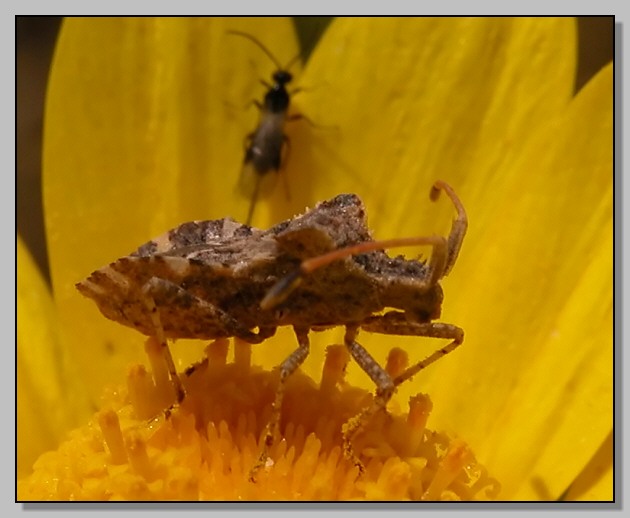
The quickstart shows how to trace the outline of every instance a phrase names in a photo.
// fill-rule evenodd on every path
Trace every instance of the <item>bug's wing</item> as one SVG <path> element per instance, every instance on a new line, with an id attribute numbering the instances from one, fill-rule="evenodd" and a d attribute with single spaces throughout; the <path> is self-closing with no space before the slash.
<path id="1" fill-rule="evenodd" d="M 134 256 L 145 257 L 157 255 L 174 255 L 185 256 L 194 251 L 217 247 L 252 235 L 252 229 L 247 228 L 230 217 L 216 220 L 204 220 L 190 221 L 182 224 L 145 243 L 129 255 Z"/>
<path id="2" fill-rule="evenodd" d="M 365 208 L 360 198 L 353 194 L 341 194 L 332 199 L 318 203 L 315 207 L 296 217 L 271 229 L 278 243 L 284 250 L 289 251 L 302 258 L 312 257 L 326 253 L 332 250 L 372 240 L 371 234 L 367 226 Z"/>
<path id="3" fill-rule="evenodd" d="M 303 227 L 299 228 L 289 228 L 275 236 L 276 240 L 283 251 L 293 256 L 303 259 L 315 257 L 331 251 L 336 248 L 335 243 L 326 229 L 311 227 Z"/>
<path id="4" fill-rule="evenodd" d="M 240 173 L 238 185 L 238 190 L 241 195 L 251 199 L 255 197 L 262 198 L 270 194 L 276 184 L 278 178 L 279 172 L 275 170 L 270 170 L 262 173 L 256 170 L 252 162 L 245 162 Z"/>
<path id="5" fill-rule="evenodd" d="M 195 263 L 184 257 L 180 257 L 156 255 L 157 256 L 132 256 L 124 257 L 94 272 L 87 278 L 77 284 L 77 289 L 85 296 L 93 300 L 104 316 L 123 325 L 133 328 L 149 336 L 154 335 L 156 331 L 147 302 L 151 299 L 159 311 L 159 318 L 167 337 L 174 338 L 199 338 L 208 339 L 232 335 L 220 310 L 214 306 L 212 300 L 203 300 L 180 286 L 186 279 L 212 278 L 220 278 L 224 269 L 219 265 L 213 268 Z"/>

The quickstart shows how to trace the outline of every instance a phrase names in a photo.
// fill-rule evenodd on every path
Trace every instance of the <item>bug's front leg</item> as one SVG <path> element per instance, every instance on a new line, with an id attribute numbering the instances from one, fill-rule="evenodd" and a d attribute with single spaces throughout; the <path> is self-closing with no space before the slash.
<path id="1" fill-rule="evenodd" d="M 298 342 L 298 348 L 291 353 L 282 363 L 279 368 L 280 379 L 276 390 L 270 419 L 266 427 L 265 436 L 261 453 L 257 462 L 251 470 L 249 474 L 249 480 L 255 483 L 255 476 L 257 471 L 266 464 L 269 456 L 269 450 L 273 445 L 279 424 L 284 393 L 285 383 L 289 376 L 299 368 L 309 354 L 310 346 L 310 342 L 308 336 L 309 328 L 294 327 L 294 331 Z"/>
<path id="2" fill-rule="evenodd" d="M 409 367 L 399 375 L 392 379 L 385 369 L 355 340 L 358 330 L 357 326 L 348 326 L 346 330 L 345 343 L 354 359 L 376 384 L 377 390 L 372 404 L 346 422 L 343 428 L 343 435 L 344 455 L 363 471 L 363 465 L 354 451 L 352 445 L 352 441 L 365 427 L 373 415 L 386 407 L 394 392 L 396 387 L 458 347 L 463 341 L 463 329 L 451 324 L 433 322 L 419 323 L 407 321 L 404 312 L 390 312 L 386 314 L 372 317 L 361 324 L 361 328 L 374 333 L 398 335 L 424 336 L 428 337 L 450 339 L 450 343 L 436 351 L 424 359 Z"/>
<path id="3" fill-rule="evenodd" d="M 342 428 L 342 436 L 344 455 L 357 467 L 362 474 L 364 466 L 354 451 L 352 445 L 353 438 L 362 431 L 366 424 L 374 414 L 385 408 L 395 390 L 395 384 L 388 372 L 371 356 L 367 350 L 355 340 L 358 333 L 358 326 L 346 326 L 344 342 L 353 358 L 377 386 L 376 394 L 371 405 L 365 408 L 357 415 L 348 420 Z"/>
<path id="4" fill-rule="evenodd" d="M 455 349 L 463 343 L 464 331 L 460 328 L 452 324 L 436 322 L 429 322 L 419 323 L 408 320 L 403 312 L 393 311 L 385 314 L 368 318 L 361 326 L 364 330 L 375 333 L 396 335 L 419 336 L 452 340 L 447 345 L 435 351 L 424 359 L 409 367 L 394 379 L 395 386 L 399 385 Z"/>

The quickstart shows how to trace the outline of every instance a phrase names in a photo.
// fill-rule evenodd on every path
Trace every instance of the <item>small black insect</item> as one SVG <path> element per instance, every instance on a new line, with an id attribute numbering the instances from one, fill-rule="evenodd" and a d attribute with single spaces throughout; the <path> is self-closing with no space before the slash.
<path id="1" fill-rule="evenodd" d="M 286 87 L 294 78 L 288 70 L 292 64 L 296 62 L 300 55 L 295 56 L 284 68 L 273 55 L 261 42 L 251 35 L 243 32 L 232 30 L 227 33 L 240 36 L 248 39 L 258 46 L 272 61 L 277 68 L 272 75 L 272 85 L 261 79 L 261 83 L 268 89 L 262 101 L 253 101 L 260 111 L 260 117 L 258 125 L 254 131 L 247 135 L 243 170 L 241 174 L 241 189 L 251 194 L 251 200 L 245 224 L 251 224 L 256 202 L 261 192 L 263 179 L 269 176 L 271 172 L 278 173 L 282 167 L 286 154 L 287 147 L 290 143 L 284 132 L 285 123 L 290 120 L 296 120 L 302 118 L 301 114 L 288 115 L 291 95 L 299 90 L 289 92 Z M 288 194 L 288 188 L 285 184 Z"/>

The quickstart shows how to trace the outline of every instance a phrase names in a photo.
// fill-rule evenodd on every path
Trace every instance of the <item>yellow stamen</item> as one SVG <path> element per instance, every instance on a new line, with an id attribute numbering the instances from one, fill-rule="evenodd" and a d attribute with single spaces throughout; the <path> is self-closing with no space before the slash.
<path id="1" fill-rule="evenodd" d="M 106 407 L 87 426 L 76 431 L 58 450 L 44 455 L 35 463 L 33 475 L 18 483 L 19 500 L 320 500 L 382 499 L 391 500 L 485 499 L 497 497 L 498 485 L 476 461 L 470 449 L 462 441 L 425 429 L 432 402 L 425 394 L 411 398 L 409 412 L 403 415 L 394 408 L 376 413 L 352 441 L 352 449 L 366 467 L 363 473 L 343 455 L 342 432 L 344 425 L 372 403 L 373 395 L 343 382 L 348 353 L 342 345 L 330 346 L 319 384 L 298 370 L 287 380 L 277 437 L 269 449 L 269 457 L 258 471 L 254 483 L 247 476 L 259 458 L 278 380 L 277 372 L 251 365 L 251 345 L 236 340 L 234 362 L 227 363 L 228 340 L 219 340 L 206 347 L 206 358 L 186 370 L 181 377 L 186 393 L 184 401 L 165 415 L 163 405 L 165 373 L 153 374 L 155 385 L 143 367 L 130 368 L 126 388 L 106 393 Z M 407 366 L 407 354 L 394 349 L 389 355 L 388 370 L 393 376 Z M 161 355 L 155 354 L 150 362 L 159 372 Z M 150 358 L 156 352 L 149 344 L 146 349 Z M 170 390 L 170 405 L 175 394 Z"/>

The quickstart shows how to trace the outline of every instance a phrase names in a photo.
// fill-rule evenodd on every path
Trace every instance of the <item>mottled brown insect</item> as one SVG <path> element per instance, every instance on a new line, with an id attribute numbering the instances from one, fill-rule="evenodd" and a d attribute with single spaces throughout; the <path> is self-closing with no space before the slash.
<path id="1" fill-rule="evenodd" d="M 315 208 L 264 231 L 240 224 L 230 218 L 186 223 L 143 245 L 137 251 L 98 270 L 76 285 L 80 292 L 93 299 L 105 316 L 159 340 L 180 403 L 185 395 L 167 345 L 167 339 L 236 337 L 254 345 L 272 336 L 279 326 L 293 326 L 298 346 L 279 367 L 280 377 L 263 452 L 252 473 L 264 464 L 278 426 L 284 382 L 303 362 L 309 353 L 309 332 L 342 325 L 346 328 L 344 341 L 351 355 L 378 387 L 372 405 L 347 422 L 343 431 L 345 454 L 362 470 L 362 464 L 352 449 L 352 440 L 374 413 L 384 408 L 398 385 L 454 349 L 463 342 L 463 330 L 451 324 L 433 322 L 440 316 L 443 293 L 439 282 L 454 266 L 467 226 L 467 217 L 462 204 L 449 185 L 438 180 L 432 188 L 431 198 L 435 200 L 441 190 L 445 190 L 458 212 L 448 236 L 414 237 L 374 242 L 367 226 L 364 205 L 357 195 L 343 194 L 318 204 Z M 383 334 L 424 336 L 449 339 L 449 343 L 393 379 L 356 340 L 360 329 Z M 428 261 L 388 256 L 383 249 L 413 245 L 430 245 L 433 251 Z"/>

